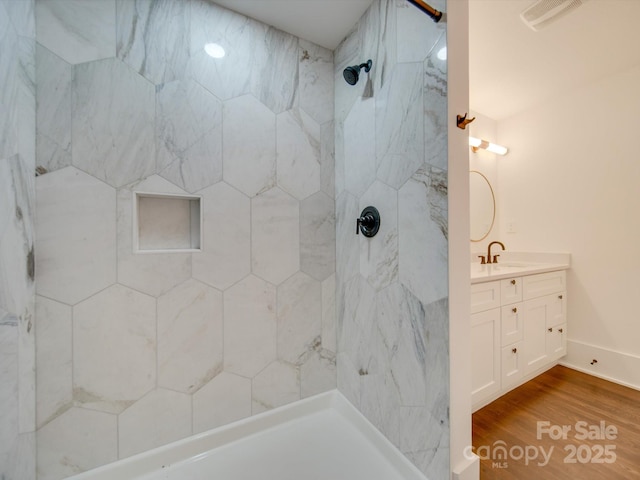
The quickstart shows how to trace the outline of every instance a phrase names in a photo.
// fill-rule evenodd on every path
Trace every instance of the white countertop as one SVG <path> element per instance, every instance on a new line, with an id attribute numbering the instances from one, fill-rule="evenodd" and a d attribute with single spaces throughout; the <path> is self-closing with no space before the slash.
<path id="1" fill-rule="evenodd" d="M 470 268 L 470 274 L 471 284 L 491 281 L 520 276 L 562 270 L 570 269 L 570 254 L 558 253 L 539 253 L 517 252 L 505 252 L 501 252 L 498 264 L 480 264 L 479 261 L 471 263 Z"/>

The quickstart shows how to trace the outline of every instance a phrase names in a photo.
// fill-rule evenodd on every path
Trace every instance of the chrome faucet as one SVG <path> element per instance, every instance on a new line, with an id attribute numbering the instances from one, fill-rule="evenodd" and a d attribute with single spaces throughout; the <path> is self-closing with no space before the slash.
<path id="1" fill-rule="evenodd" d="M 499 254 L 494 255 L 492 261 L 491 251 L 491 247 L 495 244 L 499 244 L 503 251 L 505 248 L 504 244 L 498 241 L 493 241 L 489 243 L 488 248 L 486 262 L 488 264 L 493 264 L 491 263 L 497 264 L 498 260 Z"/>

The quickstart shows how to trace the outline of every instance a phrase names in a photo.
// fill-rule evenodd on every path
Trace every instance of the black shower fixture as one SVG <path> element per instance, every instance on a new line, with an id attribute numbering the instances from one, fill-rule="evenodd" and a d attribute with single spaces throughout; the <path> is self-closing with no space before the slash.
<path id="1" fill-rule="evenodd" d="M 365 237 L 373 237 L 378 233 L 380 226 L 380 215 L 378 210 L 374 206 L 369 206 L 364 208 L 356 222 L 356 234 L 362 233 Z"/>
<path id="2" fill-rule="evenodd" d="M 365 72 L 369 72 L 372 66 L 372 61 L 371 59 L 364 63 L 354 66 L 350 66 L 344 69 L 343 74 L 344 78 L 348 84 L 352 85 L 356 85 L 359 79 L 359 73 L 362 68 L 364 68 Z"/>

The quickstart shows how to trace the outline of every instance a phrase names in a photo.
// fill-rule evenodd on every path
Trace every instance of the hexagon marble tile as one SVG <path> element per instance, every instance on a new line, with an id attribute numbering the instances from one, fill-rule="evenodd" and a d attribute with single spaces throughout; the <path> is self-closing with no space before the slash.
<path id="1" fill-rule="evenodd" d="M 278 341 L 278 358 L 293 364 L 302 364 L 314 347 L 314 343 L 320 342 L 322 325 L 321 320 L 322 311 L 321 298 L 321 284 L 302 272 L 298 272 L 277 287 Z"/>
<path id="2" fill-rule="evenodd" d="M 359 240 L 355 233 L 355 223 L 361 212 L 357 198 L 352 195 L 348 192 L 344 192 L 336 198 L 336 276 L 339 281 L 343 283 L 347 281 L 359 273 L 360 269 L 359 264 Z"/>
<path id="3" fill-rule="evenodd" d="M 193 277 L 221 290 L 226 289 L 250 273 L 251 267 L 251 229 L 250 222 L 251 216 L 250 199 L 224 182 L 220 182 L 199 192 L 202 196 L 203 224 L 203 244 L 201 252 L 192 254 L 192 265 Z"/>
<path id="4" fill-rule="evenodd" d="M 155 172 L 154 122 L 155 104 L 154 86 L 119 60 L 113 58 L 79 65 L 75 67 L 74 87 L 72 105 L 72 160 L 74 165 L 115 187 L 119 187 L 147 176 Z"/>
<path id="5" fill-rule="evenodd" d="M 256 56 L 257 61 L 252 70 L 251 91 L 259 100 L 277 114 L 296 107 L 299 80 L 298 67 L 298 38 L 274 27 L 268 27 L 264 36 L 258 37 Z"/>
<path id="6" fill-rule="evenodd" d="M 297 109 L 287 111 L 277 116 L 277 180 L 279 186 L 299 200 L 306 198 L 320 190 L 320 126 L 302 110 Z"/>
<path id="7" fill-rule="evenodd" d="M 300 366 L 301 394 L 301 398 L 305 398 L 314 395 L 336 388 L 336 360 L 334 352 L 323 351 L 318 352 L 314 352 L 304 364 Z"/>
<path id="8" fill-rule="evenodd" d="M 224 370 L 232 373 L 251 378 L 263 369 L 276 358 L 277 325 L 276 314 L 276 287 L 252 275 L 250 275 L 224 292 L 225 331 L 224 338 Z"/>
<path id="9" fill-rule="evenodd" d="M 42 167 L 51 172 L 71 164 L 71 103 L 73 71 L 72 66 L 38 43 L 36 47 L 37 79 L 36 83 L 37 95 L 40 100 L 37 104 L 37 165 Z"/>
<path id="10" fill-rule="evenodd" d="M 299 69 L 300 81 L 300 108 L 318 123 L 322 124 L 332 121 L 334 116 L 333 105 L 334 101 L 333 60 L 333 52 L 300 38 L 299 43 L 299 51 L 300 65 Z"/>
<path id="11" fill-rule="evenodd" d="M 381 91 L 379 96 L 385 100 L 377 100 L 375 117 L 376 135 L 376 159 L 378 167 L 377 178 L 395 188 L 399 188 L 421 167 L 424 160 L 424 135 L 423 74 L 422 63 L 396 64 L 390 80 Z"/>
<path id="12" fill-rule="evenodd" d="M 371 160 L 375 158 L 376 152 L 375 146 L 376 139 L 375 99 L 358 99 L 344 121 L 344 188 L 355 196 L 361 196 L 376 178 L 376 174 L 371 165 Z"/>
<path id="13" fill-rule="evenodd" d="M 336 182 L 335 161 L 335 123 L 332 121 L 321 125 L 320 166 L 320 177 L 321 191 L 325 193 L 332 198 L 335 198 L 336 189 L 335 186 Z"/>
<path id="14" fill-rule="evenodd" d="M 398 23 L 402 24 L 402 28 L 397 31 L 397 63 L 421 62 L 431 53 L 437 53 L 438 49 L 433 48 L 438 39 L 444 33 L 446 36 L 446 27 L 445 23 L 433 23 L 432 19 L 425 15 L 416 15 L 411 5 L 405 2 L 395 4 L 398 18 Z M 434 0 L 429 4 L 440 11 L 446 11 L 446 1 Z"/>
<path id="15" fill-rule="evenodd" d="M 153 175 L 140 182 L 134 183 L 118 190 L 117 195 L 117 258 L 118 282 L 144 293 L 154 296 L 158 296 L 191 277 L 191 254 L 174 252 L 150 253 L 135 253 L 133 245 L 133 208 L 134 196 L 136 192 L 160 194 L 170 194 L 185 195 L 185 191 L 157 175 Z"/>
<path id="16" fill-rule="evenodd" d="M 30 38 L 35 38 L 36 32 L 35 25 L 34 4 L 34 0 L 29 0 L 21 2 L 17 2 L 9 0 L 2 0 L 0 2 L 4 7 L 15 28 L 18 35 Z"/>
<path id="17" fill-rule="evenodd" d="M 319 192 L 302 201 L 300 205 L 300 269 L 321 282 L 335 271 L 335 201 L 322 192 Z"/>
<path id="18" fill-rule="evenodd" d="M 7 314 L 17 317 L 16 323 L 20 317 L 24 322 L 27 312 L 32 311 L 33 295 L 35 287 L 33 276 L 33 259 L 35 230 L 33 225 L 34 211 L 34 178 L 31 171 L 22 160 L 20 155 L 15 155 L 10 158 L 0 160 L 0 204 L 2 208 L 0 212 L 0 309 L 5 309 Z"/>
<path id="19" fill-rule="evenodd" d="M 396 283 L 381 291 L 376 298 L 376 326 L 383 339 L 385 349 L 378 353 L 381 361 L 388 363 L 388 369 L 393 372 L 393 378 L 399 401 L 404 405 L 421 405 L 425 402 L 427 387 L 427 366 L 432 364 L 426 363 L 427 357 L 428 320 L 425 315 L 425 308 L 414 295 L 404 287 Z"/>
<path id="20" fill-rule="evenodd" d="M 380 214 L 380 229 L 374 237 L 368 238 L 363 235 L 359 235 L 360 259 L 360 273 L 377 291 L 398 279 L 398 194 L 396 190 L 377 180 L 363 195 L 360 200 L 359 211 L 370 205 L 376 206 Z"/>
<path id="21" fill-rule="evenodd" d="M 93 409 L 114 413 L 119 413 L 144 395 L 156 385 L 156 299 L 119 285 L 114 285 L 75 306 L 73 310 L 74 330 L 73 356 L 74 360 L 74 398 L 75 402 Z"/>
<path id="22" fill-rule="evenodd" d="M 118 416 L 118 442 L 119 458 L 124 458 L 168 443 L 191 435 L 191 399 L 189 395 L 159 388 L 150 393 L 128 408 Z"/>
<path id="23" fill-rule="evenodd" d="M 447 92 L 447 61 L 438 58 L 437 54 L 441 49 L 446 47 L 446 33 L 443 33 L 431 53 L 424 62 L 424 137 L 430 140 L 425 152 L 425 161 L 433 166 L 446 170 L 448 165 Z"/>
<path id="24" fill-rule="evenodd" d="M 368 9 L 358 23 L 357 29 L 361 43 L 360 47 L 365 56 L 373 60 L 374 66 L 371 77 L 374 89 L 374 95 L 385 86 L 397 60 L 397 39 L 398 35 L 397 14 L 397 8 L 403 7 L 406 2 L 397 2 L 393 0 L 381 0 L 373 3 L 372 7 Z"/>
<path id="25" fill-rule="evenodd" d="M 49 0 L 45 1 L 36 1 L 36 25 L 38 42 L 48 48 L 69 63 L 76 64 L 107 58 L 115 56 L 116 12 L 116 5 L 115 0 Z"/>
<path id="26" fill-rule="evenodd" d="M 188 280 L 157 299 L 158 365 L 158 386 L 186 393 L 194 392 L 220 372 L 223 364 L 223 338 L 222 293 L 196 280 Z"/>
<path id="27" fill-rule="evenodd" d="M 72 309 L 68 306 L 43 297 L 37 296 L 36 301 L 36 311 L 37 385 L 37 426 L 41 426 L 65 409 L 71 406 L 73 398 L 72 360 Z"/>
<path id="28" fill-rule="evenodd" d="M 115 461 L 118 457 L 117 444 L 117 419 L 115 415 L 74 407 L 53 420 L 38 431 L 37 444 L 37 461 L 38 479 L 49 480 L 55 480 L 67 477 L 98 466 Z"/>
<path id="29" fill-rule="evenodd" d="M 228 372 L 222 372 L 193 394 L 193 431 L 197 433 L 218 427 L 251 415 L 251 380 Z"/>
<path id="30" fill-rule="evenodd" d="M 3 55 L 0 59 L 0 69 L 3 79 L 3 87 L 0 91 L 0 103 L 3 113 L 0 117 L 0 158 L 4 159 L 14 155 L 18 152 L 18 134 L 17 117 L 18 107 L 17 102 L 19 59 L 19 38 L 7 14 L 2 14 L 0 18 L 0 40 L 3 46 Z M 4 5 L 0 5 L 0 12 L 4 12 Z"/>
<path id="31" fill-rule="evenodd" d="M 158 2 L 150 0 L 116 0 L 117 20 L 117 56 L 146 78 L 157 85 L 183 78 L 188 64 L 189 54 L 189 12 L 189 2 L 180 1 Z"/>
<path id="32" fill-rule="evenodd" d="M 252 263 L 252 272 L 256 275 L 275 284 L 279 284 L 299 269 L 300 259 L 299 203 L 292 197 L 278 188 L 273 188 L 252 199 L 251 233 Z"/>
<path id="33" fill-rule="evenodd" d="M 19 424 L 20 407 L 19 394 L 19 377 L 18 338 L 17 319 L 12 315 L 8 315 L 4 311 L 0 311 L 2 323 L 0 327 L 0 379 L 2 387 L 0 393 L 3 409 L 0 415 L 0 440 L 2 447 L 0 451 L 0 459 L 4 469 L 11 461 L 11 456 L 15 454 L 15 450 L 9 446 L 18 438 L 20 429 Z"/>
<path id="34" fill-rule="evenodd" d="M 399 232 L 400 238 L 399 279 L 426 305 L 448 296 L 448 287 L 446 282 L 424 282 L 424 272 L 429 272 L 433 278 L 447 278 L 448 273 L 447 248 L 447 202 L 446 187 L 447 177 L 446 172 L 435 168 L 430 168 L 416 173 L 398 192 L 399 208 Z M 429 212 L 429 221 L 415 222 L 415 218 L 420 218 Z M 423 247 L 429 244 L 429 248 Z"/>
<path id="35" fill-rule="evenodd" d="M 336 274 L 334 273 L 322 282 L 322 347 L 334 353 L 338 350 L 336 346 L 337 341 L 336 330 L 337 326 L 336 311 Z"/>
<path id="36" fill-rule="evenodd" d="M 276 182 L 276 116 L 264 105 L 251 95 L 244 95 L 224 102 L 223 148 L 224 168 L 224 180 L 250 197 L 254 196 L 274 186 Z M 251 131 L 251 135 L 246 134 Z"/>
<path id="37" fill-rule="evenodd" d="M 115 240 L 115 190 L 97 179 L 73 167 L 65 168 L 36 178 L 36 203 L 37 207 L 36 229 L 38 233 L 38 248 L 36 254 L 37 289 L 39 294 L 71 305 L 75 304 L 115 282 L 116 245 Z"/>
<path id="38" fill-rule="evenodd" d="M 215 183 L 222 179 L 222 105 L 220 101 L 193 80 L 168 82 L 156 88 L 156 142 L 157 168 L 161 175 L 189 192 L 199 190 Z"/>
<path id="39" fill-rule="evenodd" d="M 255 414 L 283 405 L 293 402 L 300 399 L 300 378 L 299 369 L 293 365 L 280 361 L 275 361 L 268 366 L 255 377 L 252 384 L 252 413 Z"/>
<path id="40" fill-rule="evenodd" d="M 17 150 L 30 169 L 35 169 L 36 153 L 36 148 L 34 140 L 34 135 L 36 131 L 36 64 L 35 56 L 36 46 L 35 38 L 19 37 L 18 42 L 18 56 L 19 64 L 17 82 L 17 106 L 16 117 L 18 133 L 17 140 Z"/>
<path id="41" fill-rule="evenodd" d="M 190 59 L 188 69 L 189 74 L 204 87 L 223 101 L 251 92 L 252 72 L 261 61 L 263 51 L 260 44 L 265 37 L 268 27 L 261 23 L 203 0 L 193 0 L 191 6 Z M 223 61 L 209 57 L 202 46 L 210 42 L 224 46 L 227 52 Z"/>

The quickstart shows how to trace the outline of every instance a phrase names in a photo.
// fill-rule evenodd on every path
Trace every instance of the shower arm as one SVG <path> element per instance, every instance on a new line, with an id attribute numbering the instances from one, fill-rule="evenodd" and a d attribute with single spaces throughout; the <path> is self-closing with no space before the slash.
<path id="1" fill-rule="evenodd" d="M 421 0 L 407 0 L 421 10 L 433 19 L 437 23 L 442 19 L 443 13 L 435 9 L 423 1 Z"/>

